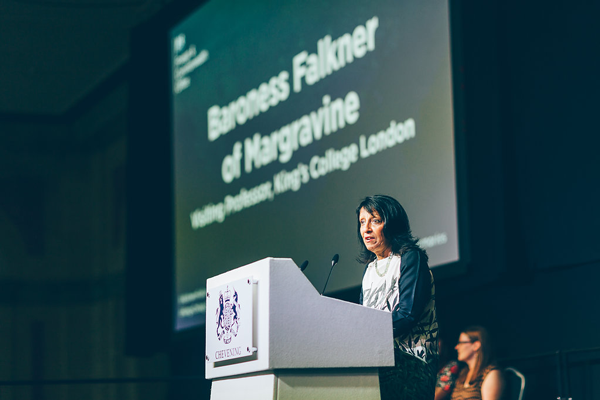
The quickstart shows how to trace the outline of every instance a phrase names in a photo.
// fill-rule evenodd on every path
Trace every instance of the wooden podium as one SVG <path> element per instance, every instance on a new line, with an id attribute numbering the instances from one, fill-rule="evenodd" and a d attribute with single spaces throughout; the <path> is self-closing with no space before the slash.
<path id="1" fill-rule="evenodd" d="M 266 258 L 207 280 L 206 339 L 206 379 L 212 379 L 211 400 L 234 399 L 254 400 L 277 399 L 380 399 L 378 375 L 378 366 L 394 366 L 392 321 L 390 313 L 320 295 L 310 282 L 291 259 Z"/>

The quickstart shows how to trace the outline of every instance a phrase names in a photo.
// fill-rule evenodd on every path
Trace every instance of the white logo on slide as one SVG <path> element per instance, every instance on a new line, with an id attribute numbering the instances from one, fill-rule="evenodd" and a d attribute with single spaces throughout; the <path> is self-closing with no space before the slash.
<path id="1" fill-rule="evenodd" d="M 196 46 L 192 44 L 186 48 L 186 44 L 187 42 L 185 34 L 181 33 L 173 39 L 173 92 L 176 94 L 180 93 L 191 85 L 191 81 L 189 74 L 202 65 L 208 60 L 209 54 L 207 50 L 197 51 Z"/>

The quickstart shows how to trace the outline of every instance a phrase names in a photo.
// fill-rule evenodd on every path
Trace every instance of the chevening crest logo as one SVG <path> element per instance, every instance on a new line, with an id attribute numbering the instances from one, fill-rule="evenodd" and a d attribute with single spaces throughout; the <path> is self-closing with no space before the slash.
<path id="1" fill-rule="evenodd" d="M 228 344 L 231 342 L 232 338 L 237 336 L 239 328 L 240 314 L 240 305 L 238 301 L 238 294 L 232 286 L 233 294 L 227 285 L 227 289 L 224 293 L 219 291 L 219 305 L 216 311 L 217 321 L 217 338 L 223 341 L 224 344 Z"/>

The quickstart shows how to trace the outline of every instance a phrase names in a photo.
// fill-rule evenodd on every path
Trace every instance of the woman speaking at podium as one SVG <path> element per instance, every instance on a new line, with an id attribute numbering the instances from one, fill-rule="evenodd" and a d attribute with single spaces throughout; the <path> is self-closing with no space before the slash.
<path id="1" fill-rule="evenodd" d="M 361 250 L 357 261 L 366 264 L 363 276 L 360 303 L 365 306 L 392 312 L 394 339 L 395 366 L 379 368 L 379 380 L 382 400 L 393 399 L 434 399 L 437 366 L 438 348 L 437 336 L 438 328 L 436 315 L 434 280 L 427 263 L 428 257 L 412 235 L 407 214 L 399 202 L 390 196 L 377 195 L 364 198 L 356 210 L 358 221 L 358 233 Z"/>

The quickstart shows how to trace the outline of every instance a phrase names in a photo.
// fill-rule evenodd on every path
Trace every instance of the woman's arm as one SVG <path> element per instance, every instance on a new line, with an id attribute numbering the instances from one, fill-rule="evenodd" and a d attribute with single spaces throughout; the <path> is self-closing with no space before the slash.
<path id="1" fill-rule="evenodd" d="M 501 398 L 503 389 L 504 387 L 504 383 L 501 371 L 496 368 L 488 373 L 484 380 L 482 384 L 481 392 L 482 396 L 482 400 L 498 400 Z"/>
<path id="2" fill-rule="evenodd" d="M 361 287 L 359 299 L 359 304 L 362 305 L 363 305 L 363 296 L 362 279 L 361 281 Z M 365 275 L 368 268 L 369 264 L 367 263 L 364 269 L 363 274 L 363 280 Z"/>
<path id="3" fill-rule="evenodd" d="M 408 332 L 417 322 L 423 311 L 431 298 L 431 278 L 429 269 L 420 252 L 416 250 L 412 250 L 402 256 L 401 267 L 401 272 L 399 282 L 399 303 L 396 309 L 392 311 L 392 315 L 394 331 L 394 336 Z"/>

